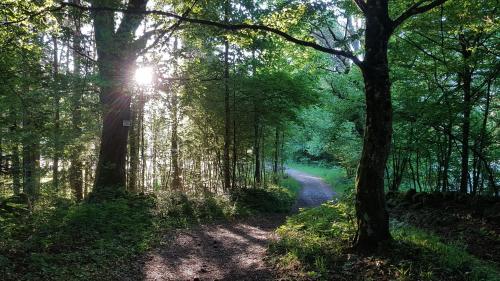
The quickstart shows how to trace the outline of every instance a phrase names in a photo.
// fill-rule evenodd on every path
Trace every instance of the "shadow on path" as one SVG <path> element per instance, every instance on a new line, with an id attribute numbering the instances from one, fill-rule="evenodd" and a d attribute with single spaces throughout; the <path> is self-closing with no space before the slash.
<path id="1" fill-rule="evenodd" d="M 191 229 L 179 230 L 168 233 L 163 237 L 162 247 L 155 249 L 147 254 L 142 262 L 142 280 L 173 280 L 177 281 L 192 280 L 225 280 L 229 281 L 238 280 L 257 281 L 274 280 L 273 271 L 266 264 L 264 260 L 268 244 L 277 237 L 274 230 L 285 221 L 285 215 L 266 215 L 261 217 L 256 217 L 234 222 L 227 222 L 198 226 Z M 317 206 L 333 198 L 336 194 L 332 191 L 331 187 L 319 178 L 291 169 L 287 169 L 287 173 L 302 185 L 297 201 L 291 210 L 296 213 L 299 208 L 312 207 Z"/>
<path id="2" fill-rule="evenodd" d="M 164 247 L 154 250 L 146 256 L 143 270 L 144 280 L 255 280 L 274 280 L 271 268 L 267 267 L 263 259 L 266 254 L 267 246 L 273 239 L 277 239 L 274 230 L 284 222 L 284 215 L 272 215 L 259 218 L 254 218 L 238 222 L 229 222 L 200 226 L 186 230 L 181 230 L 167 234 L 172 237 L 164 237 Z"/>

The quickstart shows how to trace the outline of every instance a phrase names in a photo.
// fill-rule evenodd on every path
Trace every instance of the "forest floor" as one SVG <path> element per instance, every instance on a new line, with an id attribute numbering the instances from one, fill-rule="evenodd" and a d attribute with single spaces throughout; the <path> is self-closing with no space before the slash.
<path id="1" fill-rule="evenodd" d="M 418 228 L 437 234 L 442 240 L 461 245 L 466 251 L 480 259 L 489 261 L 500 267 L 500 202 L 493 200 L 490 202 L 482 202 L 476 198 L 472 198 L 459 200 L 455 198 L 445 198 L 442 196 L 438 198 L 433 198 L 437 195 L 417 193 L 413 196 L 412 200 L 396 199 L 389 202 L 389 211 L 392 218 L 408 223 Z"/>
<path id="2" fill-rule="evenodd" d="M 143 274 L 145 280 L 274 280 L 273 270 L 265 261 L 268 245 L 278 238 L 275 232 L 276 228 L 285 222 L 286 215 L 272 214 L 230 222 L 223 222 L 198 226 L 188 229 L 182 229 L 165 235 L 159 247 L 147 254 L 144 259 Z M 336 194 L 329 185 L 319 178 L 288 168 L 287 173 L 301 184 L 302 188 L 299 192 L 297 201 L 291 211 L 295 212 L 300 208 L 315 207 L 333 198 Z"/>

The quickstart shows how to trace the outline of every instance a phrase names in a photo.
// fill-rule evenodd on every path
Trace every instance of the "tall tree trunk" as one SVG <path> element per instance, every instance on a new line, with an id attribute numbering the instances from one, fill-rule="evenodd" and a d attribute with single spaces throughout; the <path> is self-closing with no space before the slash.
<path id="1" fill-rule="evenodd" d="M 275 131 L 274 153 L 273 174 L 273 179 L 274 183 L 277 183 L 278 181 L 278 177 L 279 173 L 278 169 L 279 153 L 279 130 L 278 126 L 276 126 Z"/>
<path id="2" fill-rule="evenodd" d="M 23 140 L 23 146 L 22 150 L 23 156 L 23 191 L 29 198 L 32 201 L 38 197 L 39 191 L 39 144 L 38 138 L 34 136 L 35 132 L 34 128 L 35 126 L 33 123 L 32 116 L 28 116 L 24 112 L 23 121 L 23 130 L 28 133 Z"/>
<path id="3" fill-rule="evenodd" d="M 103 108 L 103 120 L 99 156 L 93 193 L 97 195 L 112 196 L 116 193 L 125 189 L 126 183 L 126 160 L 129 124 L 130 124 L 130 105 L 131 99 L 128 93 L 127 83 L 132 75 L 139 47 L 134 39 L 136 30 L 144 18 L 144 14 L 138 13 L 130 13 L 124 14 L 119 26 L 115 27 L 115 16 L 113 12 L 99 9 L 108 5 L 107 1 L 91 0 L 92 7 L 97 8 L 92 13 L 98 58 L 99 75 L 103 81 L 100 86 L 100 101 Z M 128 1 L 128 9 L 141 10 L 146 7 L 147 0 Z"/>
<path id="4" fill-rule="evenodd" d="M 21 167 L 19 151 L 19 142 L 17 138 L 13 138 L 11 150 L 12 150 L 12 165 L 11 169 L 13 184 L 13 191 L 15 195 L 20 194 L 21 190 Z M 10 134 L 13 135 L 17 134 L 18 126 L 16 115 L 12 108 L 9 111 L 11 117 L 14 123 L 10 126 L 9 131 Z"/>
<path id="5" fill-rule="evenodd" d="M 237 169 L 237 161 L 238 157 L 237 152 L 237 139 L 236 122 L 236 118 L 235 114 L 236 110 L 236 98 L 235 89 L 233 89 L 233 139 L 232 146 L 233 144 L 232 173 L 232 187 L 233 191 L 236 188 L 237 182 L 236 183 L 237 177 L 236 173 Z"/>
<path id="6" fill-rule="evenodd" d="M 479 140 L 478 139 L 479 144 L 477 146 L 477 150 L 476 150 L 478 154 L 483 154 L 484 143 L 485 135 L 486 135 L 487 123 L 490 107 L 491 93 L 490 95 L 491 87 L 491 81 L 488 81 L 487 91 L 486 94 L 486 98 L 485 111 L 484 111 Z M 476 167 L 475 168 L 476 172 L 474 175 L 473 187 L 474 193 L 477 189 L 479 184 L 479 176 L 481 172 L 481 168 L 482 164 L 481 160 L 479 159 L 479 155 L 477 155 L 475 163 L 476 163 Z"/>
<path id="7" fill-rule="evenodd" d="M 178 134 L 178 130 L 179 116 L 178 112 L 179 106 L 178 94 L 177 93 L 179 89 L 176 88 L 171 85 L 170 93 L 171 95 L 170 109 L 172 126 L 171 130 L 171 157 L 173 173 L 172 178 L 172 186 L 174 190 L 178 191 L 182 191 L 181 172 L 179 162 L 179 155 Z M 178 76 L 177 61 L 177 57 L 174 57 L 173 61 L 174 67 L 174 75 Z M 177 45 L 178 43 L 177 38 L 174 41 L 174 54 L 177 54 Z"/>
<path id="8" fill-rule="evenodd" d="M 129 161 L 130 165 L 129 169 L 128 186 L 128 191 L 134 193 L 138 192 L 137 185 L 138 181 L 139 163 L 139 155 L 140 133 L 140 113 L 142 109 L 142 91 L 139 97 L 133 102 L 132 121 L 130 129 L 129 142 Z"/>
<path id="9" fill-rule="evenodd" d="M 125 126 L 127 121 L 130 120 L 130 96 L 126 95 L 122 89 L 111 88 L 105 90 L 105 97 L 103 102 L 105 109 L 103 120 L 103 124 L 100 147 L 99 160 L 97 166 L 95 186 L 94 192 L 98 192 L 104 189 L 123 189 L 125 186 L 125 172 L 128 126 Z"/>
<path id="10" fill-rule="evenodd" d="M 255 106 L 254 111 L 255 109 L 254 126 L 254 151 L 253 151 L 255 159 L 254 181 L 254 183 L 255 187 L 256 187 L 260 186 L 261 182 L 261 171 L 260 150 L 260 130 L 258 114 L 256 110 L 258 109 Z"/>
<path id="11" fill-rule="evenodd" d="M 140 134 L 141 142 L 140 140 L 141 158 L 141 169 L 140 188 L 141 192 L 145 192 L 145 182 L 146 170 L 147 166 L 145 150 L 146 146 L 145 137 L 144 113 L 144 107 L 143 107 L 140 113 L 140 126 L 139 124 L 140 130 Z"/>
<path id="12" fill-rule="evenodd" d="M 447 134 L 447 144 L 443 167 L 443 176 L 442 174 L 443 179 L 442 188 L 442 192 L 444 192 L 448 191 L 449 182 L 449 178 L 448 174 L 450 159 L 451 161 L 452 147 L 453 141 L 451 135 L 452 137 L 452 131 L 451 133 L 452 127 L 453 125 L 451 120 L 446 128 Z"/>
<path id="13" fill-rule="evenodd" d="M 57 191 L 59 190 L 59 159 L 61 154 L 60 139 L 60 102 L 59 83 L 58 79 L 59 71 L 59 63 L 58 56 L 59 51 L 57 38 L 54 35 L 52 38 L 53 45 L 52 78 L 55 85 L 54 98 L 54 129 L 53 133 L 54 151 L 53 155 L 52 178 L 52 185 L 54 190 Z"/>
<path id="14" fill-rule="evenodd" d="M 20 166 L 19 149 L 17 143 L 15 143 L 12 150 L 12 169 L 13 187 L 13 191 L 15 195 L 21 194 L 20 193 L 21 187 Z"/>
<path id="15" fill-rule="evenodd" d="M 392 31 L 391 23 L 388 14 L 388 1 L 369 1 L 366 16 L 365 51 L 365 60 L 362 66 L 362 70 L 365 86 L 366 108 L 366 118 L 363 147 L 356 179 L 356 210 L 358 230 L 356 241 L 356 247 L 360 250 L 370 250 L 378 247 L 381 242 L 391 239 L 389 228 L 389 219 L 384 196 L 384 172 L 389 154 L 392 134 L 392 110 L 388 61 L 387 57 L 388 41 Z"/>
<path id="16" fill-rule="evenodd" d="M 464 95 L 463 106 L 463 114 L 462 137 L 462 151 L 461 166 L 460 189 L 461 193 L 468 193 L 469 165 L 469 146 L 470 124 L 471 100 L 471 94 L 472 72 L 470 68 L 468 60 L 472 53 L 468 48 L 467 40 L 464 35 L 460 35 L 461 52 L 464 62 L 464 68 L 460 75 L 460 79 L 462 83 L 463 91 Z"/>
<path id="17" fill-rule="evenodd" d="M 230 126 L 231 122 L 230 117 L 230 102 L 229 79 L 229 42 L 227 38 L 228 37 L 224 37 L 224 142 L 223 161 L 224 183 L 224 192 L 229 192 L 231 184 L 230 159 L 229 153 L 230 155 L 231 137 L 231 130 Z M 229 23 L 230 9 L 231 4 L 229 0 L 225 0 L 225 7 L 224 22 Z"/>
<path id="18" fill-rule="evenodd" d="M 76 145 L 72 148 L 70 157 L 71 165 L 69 171 L 69 181 L 77 201 L 81 201 L 83 198 L 83 164 L 81 158 L 81 151 L 84 149 L 80 143 L 80 138 L 82 133 L 81 124 L 82 126 L 81 105 L 82 97 L 83 93 L 80 82 L 81 62 L 80 52 L 82 52 L 81 39 L 81 24 L 79 16 L 75 16 L 74 20 L 73 43 L 73 60 L 74 66 L 73 75 L 74 79 L 73 90 L 71 100 L 71 112 L 72 128 Z M 73 0 L 74 4 L 80 5 L 80 0 Z"/>
<path id="19" fill-rule="evenodd" d="M 178 133 L 178 99 L 176 89 L 171 90 L 171 119 L 172 123 L 171 134 L 171 157 L 173 174 L 172 177 L 172 186 L 174 190 L 180 191 L 182 189 L 181 176 L 180 178 L 181 173 L 179 165 L 179 156 Z"/>

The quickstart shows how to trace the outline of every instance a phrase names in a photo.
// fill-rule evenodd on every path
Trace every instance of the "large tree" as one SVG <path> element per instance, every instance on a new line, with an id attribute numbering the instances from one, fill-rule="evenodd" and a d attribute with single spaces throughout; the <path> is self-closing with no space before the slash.
<path id="1" fill-rule="evenodd" d="M 100 101 L 103 108 L 103 121 L 99 157 L 97 168 L 94 193 L 103 189 L 124 188 L 126 183 L 125 170 L 128 132 L 127 120 L 131 118 L 130 105 L 131 98 L 127 87 L 134 65 L 138 55 L 139 47 L 135 39 L 135 33 L 144 17 L 143 13 L 127 13 L 122 18 L 120 24 L 116 27 L 116 17 L 114 11 L 102 10 L 103 7 L 116 7 L 120 1 L 110 0 L 91 0 L 93 10 L 92 14 L 98 58 L 97 62 L 101 79 L 100 88 Z M 133 11 L 144 10 L 148 0 L 129 0 L 127 9 Z"/>

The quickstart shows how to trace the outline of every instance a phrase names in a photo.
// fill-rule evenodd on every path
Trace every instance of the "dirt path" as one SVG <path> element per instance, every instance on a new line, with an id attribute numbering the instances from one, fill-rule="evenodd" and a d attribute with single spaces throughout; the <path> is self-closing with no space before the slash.
<path id="1" fill-rule="evenodd" d="M 264 261 L 268 245 L 273 239 L 277 239 L 274 230 L 285 221 L 285 215 L 268 215 L 268 216 L 252 218 L 234 222 L 225 222 L 199 226 L 192 229 L 180 230 L 165 237 L 161 248 L 157 248 L 147 255 L 142 271 L 144 280 L 171 280 L 179 281 L 190 280 L 194 281 L 199 280 L 225 280 L 230 281 L 235 280 L 253 280 L 257 281 L 274 280 L 272 269 L 268 267 Z M 286 172 L 301 183 L 303 188 L 293 209 L 316 206 L 331 198 L 335 195 L 328 186 L 318 178 L 291 169 Z"/>
<path id="2" fill-rule="evenodd" d="M 328 184 L 324 182 L 321 178 L 305 173 L 292 169 L 287 169 L 286 171 L 288 175 L 296 180 L 301 184 L 302 188 L 299 194 L 298 199 L 296 203 L 293 208 L 295 211 L 299 208 L 311 207 L 318 206 L 324 202 L 332 199 L 336 194 Z"/>

